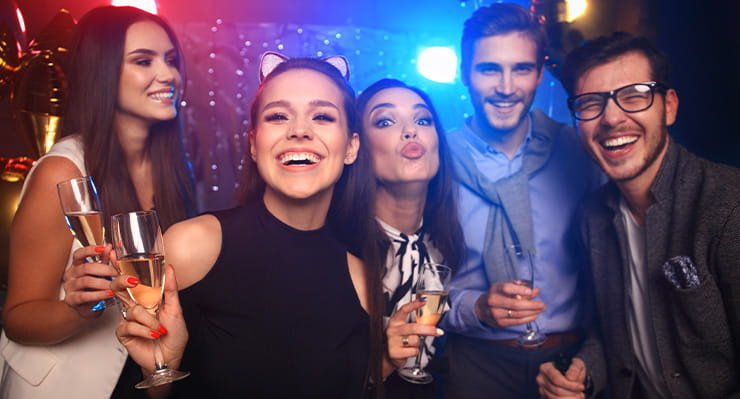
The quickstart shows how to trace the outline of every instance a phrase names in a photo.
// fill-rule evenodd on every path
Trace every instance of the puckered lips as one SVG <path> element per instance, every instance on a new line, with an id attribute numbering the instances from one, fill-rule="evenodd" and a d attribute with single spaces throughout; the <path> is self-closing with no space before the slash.
<path id="1" fill-rule="evenodd" d="M 276 157 L 277 161 L 285 168 L 292 170 L 299 170 L 303 171 L 311 169 L 321 162 L 322 158 L 320 155 L 314 152 L 305 150 L 291 150 L 282 152 Z"/>
<path id="2" fill-rule="evenodd" d="M 611 136 L 599 139 L 598 142 L 604 150 L 603 152 L 607 157 L 616 158 L 626 155 L 634 148 L 635 144 L 639 139 L 639 135 L 629 134 L 627 135 Z"/>
<path id="3" fill-rule="evenodd" d="M 175 91 L 173 87 L 169 87 L 171 88 L 166 88 L 148 93 L 148 97 L 154 101 L 169 105 L 172 104 L 175 98 Z"/>
<path id="4" fill-rule="evenodd" d="M 402 147 L 401 151 L 401 155 L 405 158 L 415 160 L 413 159 L 418 159 L 422 157 L 426 152 L 424 146 L 417 142 L 410 142 Z"/>

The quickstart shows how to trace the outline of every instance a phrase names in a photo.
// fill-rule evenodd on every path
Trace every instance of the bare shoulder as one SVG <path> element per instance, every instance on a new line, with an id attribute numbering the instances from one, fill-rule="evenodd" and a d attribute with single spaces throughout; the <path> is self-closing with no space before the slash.
<path id="1" fill-rule="evenodd" d="M 366 285 L 366 266 L 362 260 L 348 252 L 347 253 L 347 261 L 350 275 L 356 292 L 361 305 L 368 312 L 368 301 Z"/>
<path id="2" fill-rule="evenodd" d="M 182 221 L 171 226 L 164 234 L 166 256 L 167 262 L 175 267 L 180 291 L 199 281 L 208 273 L 215 263 L 220 253 L 222 240 L 221 227 L 217 218 L 212 215 L 203 215 L 194 218 Z"/>

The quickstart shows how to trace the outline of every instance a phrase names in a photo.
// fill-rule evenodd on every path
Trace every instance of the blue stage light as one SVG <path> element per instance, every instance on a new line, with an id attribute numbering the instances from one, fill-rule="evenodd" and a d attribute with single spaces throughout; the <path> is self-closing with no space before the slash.
<path id="1" fill-rule="evenodd" d="M 454 50 L 449 47 L 428 47 L 419 53 L 417 64 L 417 68 L 420 74 L 426 78 L 433 81 L 443 83 L 450 83 L 455 80 L 458 60 Z"/>

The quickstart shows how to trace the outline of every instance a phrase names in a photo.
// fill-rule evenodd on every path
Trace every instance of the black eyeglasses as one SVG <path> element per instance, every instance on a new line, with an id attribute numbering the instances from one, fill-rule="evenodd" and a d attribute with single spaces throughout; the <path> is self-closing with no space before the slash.
<path id="1" fill-rule="evenodd" d="M 657 90 L 664 90 L 668 87 L 654 81 L 638 83 L 628 85 L 608 92 L 598 92 L 584 93 L 567 99 L 568 106 L 574 118 L 581 121 L 589 121 L 597 118 L 603 114 L 607 103 L 610 98 L 614 100 L 615 104 L 624 111 L 630 113 L 641 112 L 651 107 L 654 101 L 654 92 Z"/>

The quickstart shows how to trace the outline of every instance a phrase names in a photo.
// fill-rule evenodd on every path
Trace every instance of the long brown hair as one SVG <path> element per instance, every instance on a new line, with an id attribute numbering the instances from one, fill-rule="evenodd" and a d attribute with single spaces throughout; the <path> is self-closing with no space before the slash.
<path id="1" fill-rule="evenodd" d="M 345 165 L 342 175 L 335 185 L 331 203 L 327 218 L 327 224 L 341 241 L 350 247 L 350 251 L 361 257 L 365 265 L 366 289 L 368 293 L 368 310 L 370 317 L 370 353 L 369 376 L 372 381 L 382 381 L 382 360 L 386 352 L 384 338 L 383 316 L 384 302 L 382 292 L 382 274 L 384 269 L 385 253 L 374 246 L 378 239 L 371 239 L 382 234 L 374 220 L 374 195 L 373 186 L 374 178 L 371 172 L 370 158 L 366 146 L 361 144 L 357 159 L 352 165 Z M 256 124 L 261 94 L 265 85 L 275 77 L 289 70 L 306 69 L 316 71 L 328 77 L 341 90 L 346 115 L 348 135 L 359 131 L 360 120 L 355 108 L 354 91 L 346 80 L 334 66 L 320 59 L 306 58 L 292 58 L 278 65 L 262 82 L 252 103 L 250 116 L 254 130 Z M 261 198 L 266 184 L 259 174 L 255 162 L 250 159 L 241 180 L 240 203 Z M 375 397 L 382 398 L 382 383 L 376 385 Z M 345 237 L 358 237 L 358 241 L 346 242 Z"/>
<path id="2" fill-rule="evenodd" d="M 119 7 L 107 6 L 93 9 L 80 19 L 70 50 L 70 60 L 68 68 L 69 105 L 65 118 L 62 136 L 80 134 L 84 145 L 86 171 L 94 180 L 99 189 L 102 205 L 107 215 L 141 209 L 125 160 L 125 156 L 113 127 L 113 119 L 117 104 L 119 80 L 127 29 L 133 24 L 140 21 L 152 21 L 163 28 L 174 45 L 178 55 L 178 68 L 185 83 L 184 69 L 180 61 L 181 49 L 172 28 L 160 17 L 132 7 Z M 179 115 L 172 120 L 159 122 L 151 127 L 146 144 L 146 152 L 152 163 L 154 201 L 163 230 L 178 221 L 194 215 L 195 211 L 193 177 L 182 143 L 182 126 Z"/>
<path id="3" fill-rule="evenodd" d="M 361 118 L 364 113 L 368 103 L 378 92 L 391 88 L 402 88 L 417 94 L 427 106 L 432 116 L 438 141 L 439 169 L 429 183 L 427 189 L 427 195 L 423 212 L 424 230 L 429 236 L 430 240 L 441 253 L 445 263 L 455 271 L 462 261 L 465 246 L 462 229 L 459 222 L 457 191 L 453 179 L 454 175 L 450 151 L 446 141 L 446 136 L 437 112 L 428 95 L 422 90 L 395 79 L 381 79 L 371 85 L 360 94 L 357 99 L 357 108 Z M 361 128 L 360 133 L 361 141 L 366 139 L 366 133 Z M 390 242 L 384 234 L 385 246 L 390 247 Z"/>

